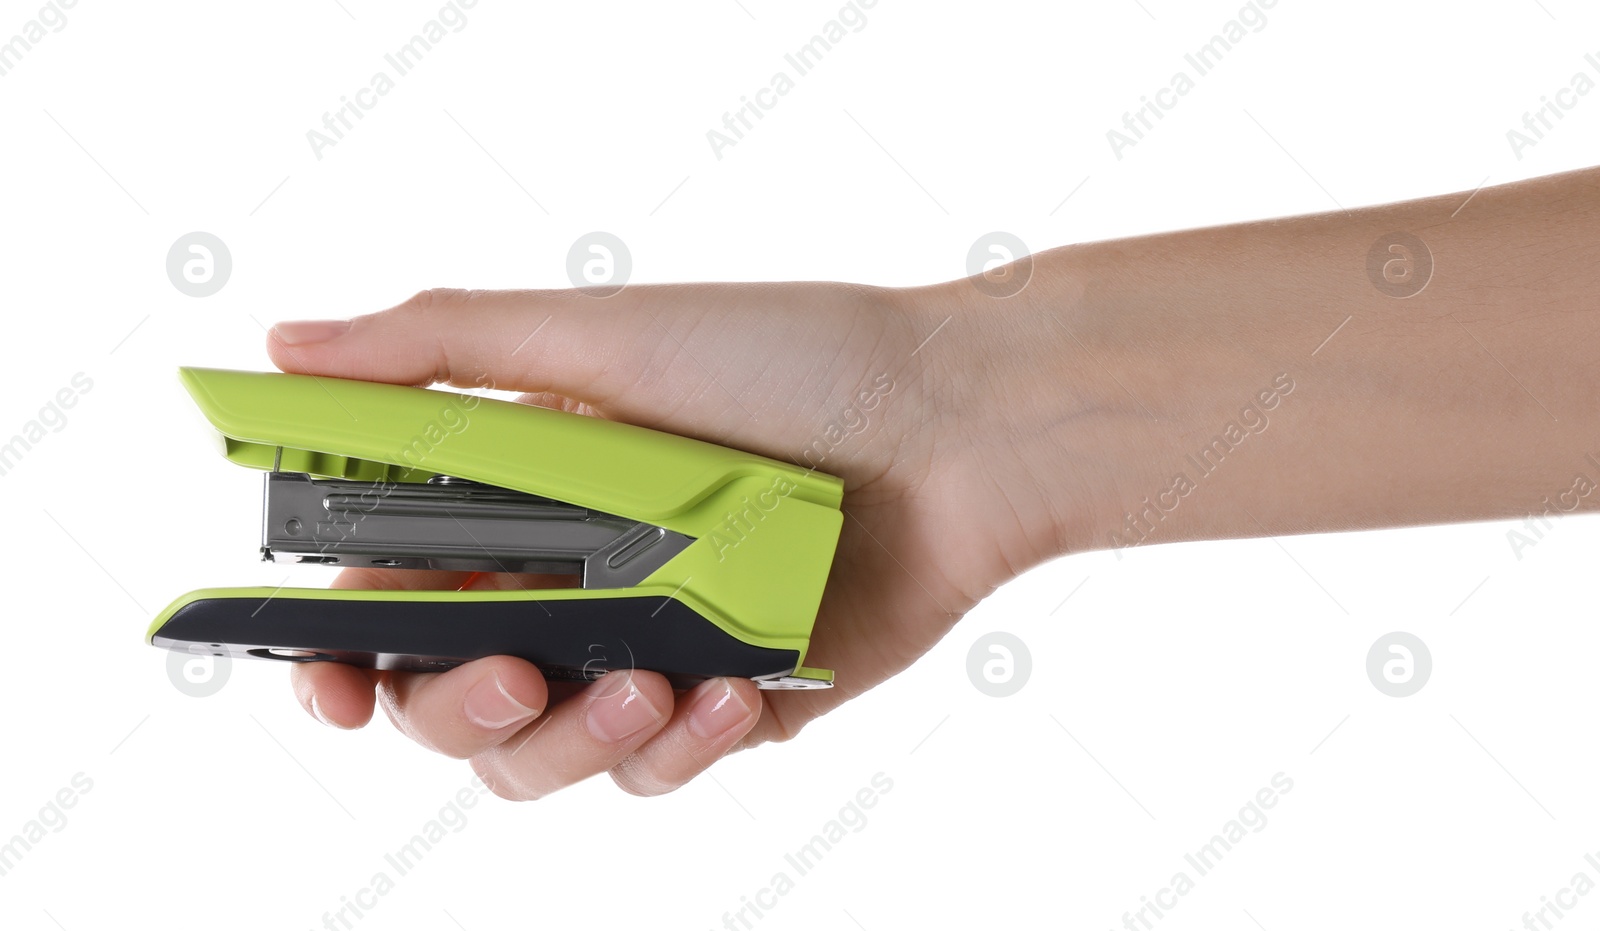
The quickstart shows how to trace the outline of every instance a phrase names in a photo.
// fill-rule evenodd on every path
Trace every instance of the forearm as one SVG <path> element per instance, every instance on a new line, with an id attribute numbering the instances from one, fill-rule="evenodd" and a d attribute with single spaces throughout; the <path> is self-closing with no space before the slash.
<path id="1" fill-rule="evenodd" d="M 1018 369 L 1036 372 L 1037 409 L 1042 429 L 1022 442 L 1033 472 L 1072 501 L 1055 522 L 1057 552 L 1146 543 L 1399 526 L 1569 512 L 1600 505 L 1600 344 L 1600 171 L 1590 170 L 1499 187 L 1362 210 L 1075 246 L 1037 256 L 1033 280 L 1005 313 L 1039 320 L 1040 356 Z M 1368 277 L 1369 249 L 1393 232 L 1408 232 L 1426 244 L 1434 270 L 1420 293 L 1397 298 Z M 1403 254 L 1383 254 L 1394 259 L 1388 291 L 1407 293 Z"/>

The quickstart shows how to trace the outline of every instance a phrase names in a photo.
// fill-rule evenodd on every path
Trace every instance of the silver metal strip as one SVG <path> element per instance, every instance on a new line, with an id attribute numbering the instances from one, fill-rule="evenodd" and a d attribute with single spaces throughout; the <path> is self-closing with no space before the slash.
<path id="1" fill-rule="evenodd" d="M 342 566 L 581 575 L 583 588 L 618 588 L 636 585 L 694 541 L 689 537 L 654 525 L 599 512 L 552 499 L 462 480 L 421 483 L 373 483 L 313 478 L 305 474 L 274 471 L 265 476 L 262 558 Z"/>

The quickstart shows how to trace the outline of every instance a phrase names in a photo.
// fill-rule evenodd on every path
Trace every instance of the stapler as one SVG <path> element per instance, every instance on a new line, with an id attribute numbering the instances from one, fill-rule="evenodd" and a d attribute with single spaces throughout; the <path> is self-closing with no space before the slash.
<path id="1" fill-rule="evenodd" d="M 623 423 L 471 394 L 312 376 L 184 367 L 181 380 L 215 431 L 227 460 L 265 471 L 261 555 L 267 561 L 350 567 L 560 575 L 569 587 L 449 590 L 249 588 L 203 589 L 181 596 L 161 613 L 146 632 L 150 645 L 190 653 L 299 662 L 331 661 L 384 670 L 441 671 L 478 657 L 507 654 L 527 659 L 551 679 L 592 680 L 616 669 L 656 670 L 680 689 L 712 676 L 747 677 L 765 689 L 831 688 L 833 672 L 802 665 L 842 525 L 840 478 L 752 454 Z"/>

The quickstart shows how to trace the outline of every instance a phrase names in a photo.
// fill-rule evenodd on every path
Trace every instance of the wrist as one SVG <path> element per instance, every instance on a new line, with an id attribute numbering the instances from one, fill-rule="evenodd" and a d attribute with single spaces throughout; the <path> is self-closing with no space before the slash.
<path id="1" fill-rule="evenodd" d="M 1117 281 L 1118 258 L 1093 243 L 1055 249 L 1032 257 L 1033 273 L 1026 288 L 999 304 L 1006 325 L 998 329 L 1005 347 L 992 379 L 995 419 L 1002 433 L 994 452 L 1016 478 L 1010 485 L 1018 507 L 1037 511 L 1042 521 L 1029 529 L 1031 565 L 1065 554 L 1108 548 L 1108 530 L 1122 518 L 1119 503 L 1129 490 L 1149 483 L 1151 428 L 1160 415 L 1151 414 L 1149 384 L 1139 385 L 1129 374 L 1136 353 L 1165 352 L 1169 347 L 1154 345 L 1159 333 L 1144 332 L 1138 348 L 1127 324 L 1136 317 Z"/>
<path id="2" fill-rule="evenodd" d="M 1130 278 L 1125 243 L 1073 245 L 1032 256 L 1032 275 L 1023 290 L 1007 298 L 989 297 L 968 278 L 933 286 L 923 302 L 933 325 L 948 316 L 964 325 L 932 355 L 938 381 L 961 386 L 957 431 L 962 439 L 961 455 L 941 457 L 939 468 L 955 477 L 953 484 L 982 491 L 969 499 L 993 528 L 988 544 L 1004 556 L 1001 582 L 1042 561 L 1070 553 L 1209 536 L 1214 509 L 1192 494 L 1225 452 L 1207 452 L 1211 434 L 1221 431 L 1239 442 L 1267 429 L 1294 388 L 1293 374 L 1273 367 L 1259 351 L 1189 332 L 1167 310 L 1185 284 L 1170 275 L 1161 286 Z M 1232 476 L 1211 486 L 1237 485 Z"/>
<path id="3" fill-rule="evenodd" d="M 1010 311 L 1019 322 L 1013 397 L 1031 399 L 1015 405 L 1010 455 L 1027 464 L 1045 493 L 1057 502 L 1041 556 L 1250 534 L 1252 501 L 1282 478 L 1268 428 L 1297 419 L 1302 398 L 1294 393 L 1302 368 L 1283 364 L 1277 346 L 1286 317 L 1275 298 L 1251 300 L 1240 295 L 1228 275 L 1209 274 L 1182 261 L 1184 234 L 1072 246 L 1035 256 L 1035 280 Z"/>
<path id="4" fill-rule="evenodd" d="M 1105 547 L 1104 537 L 1091 529 L 1108 512 L 1101 502 L 1110 498 L 1117 473 L 1134 453 L 1121 426 L 1127 402 L 1078 332 L 1093 271 L 1086 247 L 1073 246 L 1034 256 L 1030 279 L 1020 292 L 1004 298 L 989 295 L 966 278 L 901 292 L 927 329 L 945 326 L 921 351 L 921 372 L 938 404 L 936 452 L 929 469 L 930 492 L 942 498 L 963 560 L 979 562 L 982 583 L 973 600 L 1035 565 L 1065 553 Z"/>

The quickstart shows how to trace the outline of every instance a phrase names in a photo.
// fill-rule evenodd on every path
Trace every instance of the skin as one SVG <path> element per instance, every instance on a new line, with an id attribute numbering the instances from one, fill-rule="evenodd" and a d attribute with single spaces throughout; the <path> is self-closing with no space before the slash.
<path id="1" fill-rule="evenodd" d="M 748 680 L 713 679 L 679 695 L 650 671 L 615 673 L 583 686 L 548 684 L 529 663 L 500 655 L 436 674 L 397 674 L 322 663 L 291 668 L 295 696 L 320 721 L 348 729 L 365 725 L 379 704 L 397 728 L 427 748 L 465 760 L 503 798 L 534 799 L 603 771 L 635 795 L 668 793 L 734 750 L 792 738 L 810 721 L 908 667 L 992 590 L 1049 558 L 1113 546 L 1520 517 L 1539 522 L 1596 505 L 1600 494 L 1574 493 L 1575 476 L 1600 477 L 1600 320 L 1593 296 L 1600 273 L 1600 169 L 1355 211 L 1062 247 L 995 274 L 1027 285 L 1005 298 L 987 295 L 974 278 L 906 290 L 817 283 L 633 285 L 604 300 L 575 291 L 426 291 L 395 307 L 349 321 L 280 323 L 268 337 L 272 360 L 285 371 L 405 384 L 512 389 L 531 403 L 648 426 L 792 462 L 882 374 L 893 384 L 859 429 L 816 465 L 846 480 L 844 528 L 806 662 L 839 672 L 834 690 L 760 694 Z M 1373 243 L 1398 230 L 1420 237 L 1435 267 L 1424 289 L 1402 299 L 1375 288 L 1366 264 Z M 554 578 L 348 569 L 336 587 L 413 589 L 566 584 Z M 1232 422 L 1245 427 L 1216 470 L 1202 474 L 1189 460 Z M 1278 378 L 1294 385 L 1269 404 L 1260 397 Z M 1129 511 L 1146 514 L 1135 539 Z M 1170 494 L 1180 471 L 1192 487 Z"/>

